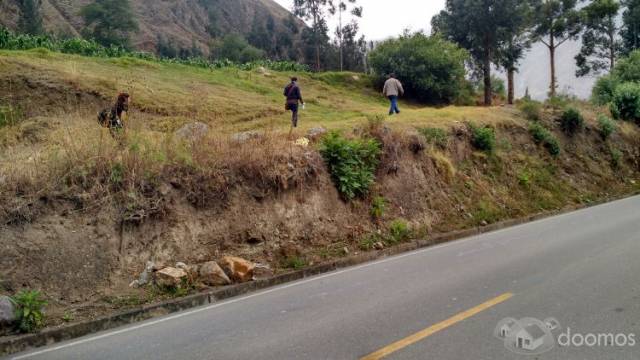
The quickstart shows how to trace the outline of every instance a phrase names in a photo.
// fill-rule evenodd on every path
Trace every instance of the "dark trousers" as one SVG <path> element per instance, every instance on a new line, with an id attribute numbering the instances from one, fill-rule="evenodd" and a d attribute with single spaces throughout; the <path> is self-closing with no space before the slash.
<path id="1" fill-rule="evenodd" d="M 389 113 L 391 115 L 395 113 L 400 113 L 400 111 L 398 107 L 398 97 L 393 95 L 388 97 L 391 103 L 391 105 Z"/>
<path id="2" fill-rule="evenodd" d="M 295 129 L 297 127 L 298 123 L 298 114 L 299 106 L 296 102 L 296 104 L 289 104 L 289 109 L 291 110 L 292 114 L 292 125 Z"/>

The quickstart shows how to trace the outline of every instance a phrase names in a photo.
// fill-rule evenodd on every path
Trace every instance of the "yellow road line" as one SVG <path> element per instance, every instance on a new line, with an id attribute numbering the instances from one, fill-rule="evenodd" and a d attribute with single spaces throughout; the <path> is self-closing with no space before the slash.
<path id="1" fill-rule="evenodd" d="M 506 293 L 475 307 L 454 316 L 448 319 L 427 328 L 394 343 L 384 347 L 360 359 L 362 360 L 379 360 L 395 352 L 424 339 L 457 323 L 462 321 L 503 302 L 514 296 L 512 293 Z"/>

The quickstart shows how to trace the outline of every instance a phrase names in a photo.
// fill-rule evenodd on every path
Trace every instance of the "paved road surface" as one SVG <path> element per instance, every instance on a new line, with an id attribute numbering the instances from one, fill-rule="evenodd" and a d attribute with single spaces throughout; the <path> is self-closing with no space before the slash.
<path id="1" fill-rule="evenodd" d="M 261 359 L 358 359 L 371 354 L 370 360 L 385 354 L 385 359 L 599 359 L 640 359 L 640 343 L 630 347 L 631 340 L 640 341 L 640 196 L 625 200 L 423 250 L 304 280 L 228 301 L 17 355 L 16 359 Z M 572 334 L 622 334 L 614 345 L 626 342 L 627 346 L 608 346 L 606 339 L 600 346 L 580 346 L 580 337 L 572 346 L 558 346 L 539 356 L 518 355 L 505 347 L 504 342 L 493 335 L 498 322 L 507 317 L 547 319 L 556 318 L 560 324 L 550 338 L 555 339 L 569 328 Z"/>

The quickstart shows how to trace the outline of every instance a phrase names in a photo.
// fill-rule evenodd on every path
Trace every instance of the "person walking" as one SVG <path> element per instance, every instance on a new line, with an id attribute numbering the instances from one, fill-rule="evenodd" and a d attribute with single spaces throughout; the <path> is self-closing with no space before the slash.
<path id="1" fill-rule="evenodd" d="M 124 127 L 124 123 L 123 119 L 127 113 L 129 109 L 130 99 L 130 95 L 127 93 L 120 93 L 117 97 L 116 103 L 109 109 L 104 110 L 98 114 L 98 122 L 103 126 L 108 128 L 114 137 L 121 132 Z"/>
<path id="2" fill-rule="evenodd" d="M 393 73 L 389 75 L 387 80 L 384 85 L 383 91 L 383 95 L 389 99 L 391 104 L 389 115 L 397 114 L 401 113 L 398 107 L 398 97 L 404 95 L 404 90 L 402 85 L 400 81 L 396 79 L 395 73 L 394 75 Z"/>
<path id="3" fill-rule="evenodd" d="M 284 90 L 284 95 L 286 99 L 285 109 L 292 112 L 292 117 L 291 121 L 292 125 L 291 131 L 298 126 L 298 121 L 299 103 L 304 107 L 304 101 L 301 94 L 301 91 L 297 83 L 298 80 L 296 76 L 291 78 L 291 83 L 286 86 Z"/>

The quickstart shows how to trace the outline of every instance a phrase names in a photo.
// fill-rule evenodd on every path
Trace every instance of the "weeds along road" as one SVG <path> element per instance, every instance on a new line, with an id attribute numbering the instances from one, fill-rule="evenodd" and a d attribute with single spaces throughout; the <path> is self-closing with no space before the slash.
<path id="1" fill-rule="evenodd" d="M 217 304 L 17 355 L 15 359 L 378 359 L 639 359 L 640 344 L 635 344 L 640 331 L 640 198 L 636 197 L 351 268 L 289 284 Z M 545 329 L 545 344 L 534 351 L 548 350 L 539 356 L 516 355 L 529 350 L 505 346 L 505 340 L 494 336 L 494 329 L 508 317 L 515 318 L 557 319 L 556 329 Z M 588 334 L 620 334 L 614 341 L 588 346 L 594 338 Z M 525 325 L 527 332 L 535 341 L 538 336 Z M 562 338 L 569 328 L 573 340 Z"/>

